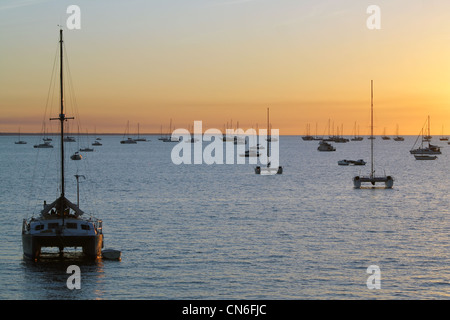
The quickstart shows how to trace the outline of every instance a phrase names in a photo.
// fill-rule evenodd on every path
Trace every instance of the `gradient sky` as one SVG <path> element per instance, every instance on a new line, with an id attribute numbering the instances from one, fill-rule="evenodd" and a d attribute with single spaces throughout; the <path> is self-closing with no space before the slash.
<path id="1" fill-rule="evenodd" d="M 56 102 L 46 107 L 55 54 L 58 46 L 59 24 L 66 26 L 68 5 L 77 4 L 81 10 L 81 30 L 65 30 L 64 35 L 77 109 L 67 104 L 66 114 L 76 116 L 84 131 L 124 133 L 128 121 L 133 132 L 140 123 L 140 132 L 159 132 L 161 124 L 167 130 L 171 118 L 176 128 L 186 128 L 196 120 L 203 120 L 203 127 L 223 129 L 227 122 L 239 123 L 241 128 L 266 127 L 266 108 L 270 106 L 271 124 L 283 134 L 305 134 L 308 122 L 314 135 L 317 123 L 319 136 L 327 132 L 328 121 L 352 135 L 354 124 L 358 123 L 361 134 L 368 134 L 370 122 L 370 80 L 374 79 L 375 134 L 394 134 L 398 124 L 401 134 L 417 135 L 430 114 L 433 135 L 441 135 L 442 125 L 450 134 L 450 1 L 446 0 L 328 0 L 88 0 L 0 0 L 0 132 L 40 132 L 44 120 L 59 113 Z M 381 30 L 369 30 L 366 25 L 368 5 L 378 5 L 381 9 Z M 49 129 L 56 130 L 58 124 L 52 123 Z"/>

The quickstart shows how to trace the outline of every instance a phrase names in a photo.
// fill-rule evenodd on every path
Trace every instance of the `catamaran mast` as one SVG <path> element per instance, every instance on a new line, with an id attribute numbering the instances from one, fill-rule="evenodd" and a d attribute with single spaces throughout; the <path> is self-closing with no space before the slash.
<path id="1" fill-rule="evenodd" d="M 373 142 L 374 138 L 373 133 L 373 80 L 371 80 L 371 177 L 372 179 L 374 175 L 374 171 L 373 169 L 374 165 L 373 150 Z"/>
<path id="2" fill-rule="evenodd" d="M 269 155 L 269 151 L 271 139 L 271 135 L 269 131 L 269 108 L 267 108 L 267 164 L 268 168 L 270 166 Z"/>

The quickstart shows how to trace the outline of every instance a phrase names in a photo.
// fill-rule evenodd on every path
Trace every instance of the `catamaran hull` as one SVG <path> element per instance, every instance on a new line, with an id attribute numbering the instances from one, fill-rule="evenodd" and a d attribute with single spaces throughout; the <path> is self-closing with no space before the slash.
<path id="1" fill-rule="evenodd" d="M 94 259 L 101 256 L 101 250 L 103 246 L 103 234 L 99 234 L 92 236 L 46 236 L 26 234 L 22 234 L 23 253 L 25 257 L 34 260 L 39 258 L 41 254 L 41 247 L 56 247 L 62 249 L 66 247 L 83 247 L 83 253 L 88 257 Z"/>
<path id="2" fill-rule="evenodd" d="M 377 183 L 383 183 L 385 184 L 385 188 L 389 189 L 393 187 L 394 181 L 393 177 L 389 176 L 381 177 L 372 177 L 356 176 L 353 178 L 354 186 L 357 189 L 361 188 L 362 183 L 371 183 L 373 187 Z"/>

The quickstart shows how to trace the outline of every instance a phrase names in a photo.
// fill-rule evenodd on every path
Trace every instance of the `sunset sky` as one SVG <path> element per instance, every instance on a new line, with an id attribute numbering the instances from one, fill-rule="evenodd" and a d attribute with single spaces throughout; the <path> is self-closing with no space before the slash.
<path id="1" fill-rule="evenodd" d="M 175 128 L 186 128 L 196 120 L 202 120 L 204 128 L 216 128 L 222 130 L 227 122 L 239 123 L 242 129 L 266 126 L 266 107 L 270 108 L 272 127 L 280 129 L 281 135 L 304 134 L 308 123 L 314 135 L 317 126 L 319 135 L 326 134 L 329 121 L 351 135 L 356 121 L 362 135 L 369 134 L 370 114 L 370 80 L 374 79 L 375 134 L 394 134 L 398 124 L 402 135 L 418 135 L 429 114 L 433 133 L 440 136 L 443 125 L 450 135 L 450 1 L 446 0 L 132 0 L 70 0 L 0 0 L 0 132 L 41 132 L 43 120 L 59 115 L 57 101 L 46 107 L 55 55 L 58 49 L 59 25 L 64 25 L 64 36 L 77 110 L 67 105 L 66 115 L 78 117 L 84 131 L 124 133 L 128 120 L 132 131 L 149 132 L 159 133 L 161 124 L 166 132 L 171 118 Z M 67 30 L 67 6 L 74 4 L 81 8 L 81 30 Z M 370 30 L 365 23 L 370 15 L 366 11 L 371 4 L 381 8 L 381 30 Z M 56 132 L 57 124 L 52 123 L 50 129 Z"/>

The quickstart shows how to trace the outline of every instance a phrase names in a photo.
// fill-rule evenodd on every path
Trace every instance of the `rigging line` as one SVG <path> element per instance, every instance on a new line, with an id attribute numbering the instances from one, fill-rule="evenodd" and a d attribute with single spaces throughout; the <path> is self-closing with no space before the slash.
<path id="1" fill-rule="evenodd" d="M 79 127 L 82 127 L 81 122 L 81 118 L 79 114 L 79 111 L 76 99 L 74 85 L 69 62 L 68 55 L 66 50 L 64 50 L 65 58 L 66 63 L 65 64 L 67 76 L 66 78 L 69 91 L 69 98 L 70 104 L 72 111 L 75 115 L 76 121 Z M 82 193 L 84 194 L 83 198 L 87 201 L 84 203 L 92 203 L 97 201 L 94 197 L 94 201 L 87 199 L 85 195 L 88 194 L 92 194 L 93 189 L 91 183 L 86 183 L 87 188 L 89 189 L 87 193 Z M 84 157 L 82 161 L 84 161 L 80 165 L 84 166 L 85 172 L 86 172 L 86 176 L 90 176 L 89 164 L 88 157 Z M 83 135 L 78 134 L 77 141 L 80 142 L 80 140 Z M 77 163 L 77 173 L 79 168 L 79 163 Z M 65 49 L 65 45 L 63 42 L 64 49 Z"/>
<path id="2" fill-rule="evenodd" d="M 65 49 L 65 44 L 63 43 L 64 48 L 65 62 L 65 69 L 67 76 L 68 92 L 71 109 L 75 117 L 78 126 L 81 127 L 81 121 L 77 104 L 74 87 L 71 72 L 69 60 L 66 48 Z"/>
<path id="3" fill-rule="evenodd" d="M 31 209 L 31 214 L 34 215 L 37 204 L 37 191 L 41 192 L 43 190 L 40 188 L 36 188 L 36 180 L 37 168 L 39 156 L 41 150 L 38 148 L 36 155 L 34 158 L 34 162 L 32 171 L 31 182 L 29 185 L 30 189 L 28 203 L 28 207 L 31 208 L 33 199 L 36 202 L 32 211 Z M 45 107 L 43 119 L 43 124 L 41 128 L 41 134 L 45 135 L 45 123 L 47 116 L 47 112 L 49 105 L 49 100 L 51 104 L 53 99 L 49 98 L 54 96 L 55 85 L 54 78 L 55 80 L 56 71 L 55 73 L 56 68 L 58 53 L 58 48 L 57 46 L 55 53 L 51 75 L 50 79 L 49 88 L 47 94 L 46 102 Z M 54 150 L 49 150 L 52 155 Z M 49 161 L 47 162 L 47 170 L 48 170 Z M 39 186 L 43 186 L 40 183 Z"/>

